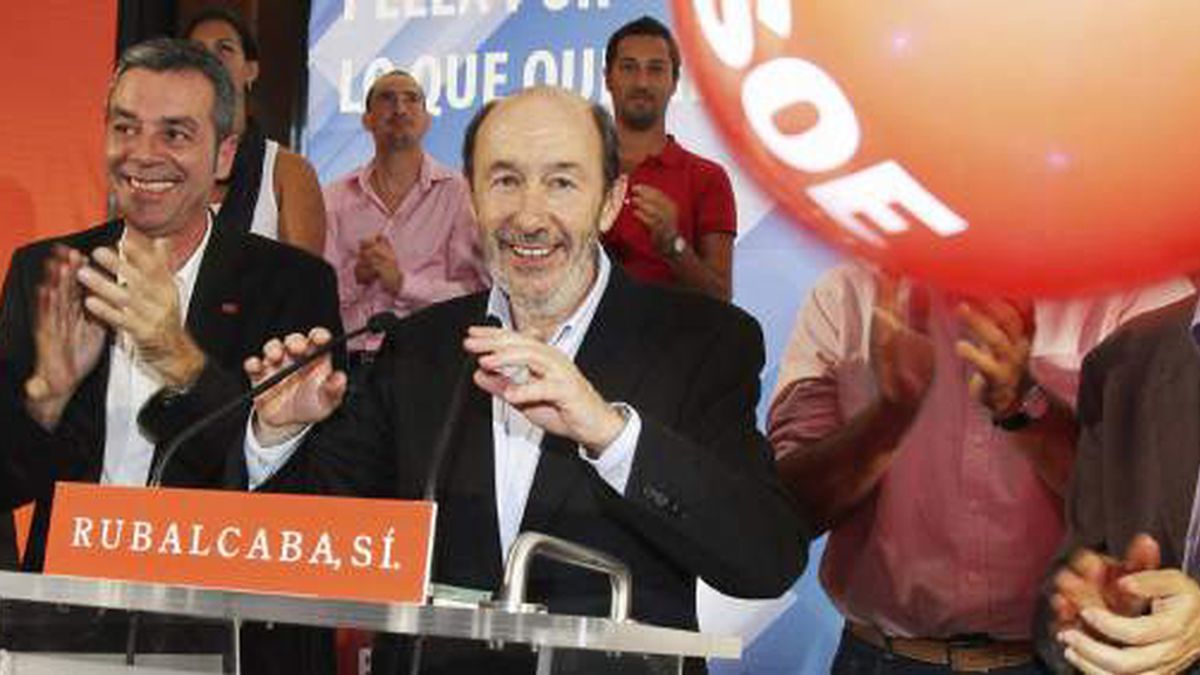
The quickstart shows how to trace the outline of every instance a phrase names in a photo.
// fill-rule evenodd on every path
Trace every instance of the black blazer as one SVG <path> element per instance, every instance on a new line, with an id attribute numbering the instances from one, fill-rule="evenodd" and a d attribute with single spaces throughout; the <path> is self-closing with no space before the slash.
<path id="1" fill-rule="evenodd" d="M 157 441 L 156 454 L 184 426 L 249 387 L 242 370 L 243 359 L 259 352 L 267 339 L 320 325 L 340 331 L 335 278 L 327 263 L 296 249 L 256 236 L 214 226 L 199 270 L 186 319 L 188 331 L 209 358 L 197 383 L 185 396 L 151 398 L 138 418 Z M 123 231 L 120 221 L 113 221 L 74 235 L 33 243 L 16 251 L 5 283 L 0 318 L 0 381 L 6 391 L 1 395 L 9 405 L 3 417 L 20 433 L 8 436 L 4 455 L 11 466 L 23 467 L 26 473 L 48 470 L 51 481 L 35 481 L 18 496 L 36 498 L 38 502 L 25 568 L 40 570 L 53 480 L 98 482 L 102 470 L 109 349 L 103 350 L 101 360 L 70 401 L 54 434 L 46 434 L 24 414 L 20 389 L 32 371 L 35 356 L 32 333 L 36 288 L 41 278 L 44 258 L 56 242 L 88 254 L 97 247 L 115 245 Z M 240 470 L 241 462 L 229 463 L 226 451 L 239 436 L 244 415 L 234 415 L 184 447 L 165 472 L 166 483 L 179 486 L 219 486 Z M 51 467 L 37 465 L 46 455 L 56 458 Z"/>
<path id="2" fill-rule="evenodd" d="M 696 295 L 635 284 L 615 269 L 575 361 L 605 400 L 627 402 L 639 412 L 643 426 L 624 498 L 611 489 L 564 438 L 546 435 L 521 528 L 555 535 L 606 551 L 627 563 L 633 572 L 633 616 L 643 622 L 689 629 L 696 628 L 695 581 L 699 576 L 724 593 L 746 597 L 773 597 L 785 592 L 804 566 L 809 532 L 778 482 L 767 443 L 755 425 L 755 411 L 763 353 L 758 323 L 737 308 Z M 490 397 L 471 382 L 464 416 L 456 421 L 445 419 L 449 399 L 467 358 L 461 344 L 467 328 L 484 320 L 486 293 L 440 304 L 407 319 L 385 345 L 365 386 L 316 429 L 264 488 L 398 498 L 420 498 L 435 438 L 444 424 L 455 425 L 454 447 L 441 482 L 433 577 L 438 582 L 496 591 L 502 582 L 502 560 L 497 523 Z M 531 573 L 530 595 L 559 614 L 607 615 L 610 586 L 598 575 L 539 561 Z M 466 653 L 441 654 L 450 670 L 498 667 L 493 653 L 465 663 Z"/>
<path id="3" fill-rule="evenodd" d="M 138 420 L 156 440 L 156 462 L 165 443 L 191 422 L 248 388 L 241 364 L 248 355 L 257 354 L 268 339 L 320 325 L 341 332 L 335 277 L 328 264 L 299 250 L 256 236 L 214 226 L 197 277 L 186 320 L 188 331 L 209 358 L 199 379 L 185 395 L 174 397 L 154 396 L 142 409 Z M 53 434 L 46 433 L 23 412 L 22 387 L 32 370 L 35 356 L 32 331 L 36 303 L 35 290 L 42 277 L 43 262 L 52 245 L 59 242 L 88 254 L 97 247 L 115 245 L 123 231 L 120 222 L 111 222 L 82 232 L 25 246 L 14 254 L 0 305 L 0 418 L 5 426 L 0 442 L 0 484 L 10 505 L 36 499 L 36 509 L 24 566 L 28 570 L 42 569 L 54 480 L 99 481 L 103 463 L 109 349 L 103 350 L 100 363 L 78 388 Z M 270 631 L 252 622 L 243 626 L 243 668 L 245 672 L 325 673 L 333 666 L 332 639 L 322 632 L 279 625 Z M 246 414 L 233 414 L 181 448 L 164 475 L 169 485 L 218 487 L 235 483 L 245 464 L 241 459 L 230 461 L 231 448 L 240 441 Z M 43 629 L 30 610 L 15 610 L 32 622 L 24 631 L 33 649 L 75 639 L 84 649 L 123 648 L 126 626 L 120 613 L 53 618 Z M 194 625 L 167 631 L 162 626 L 140 631 L 141 651 L 178 650 L 180 644 L 203 650 L 226 640 L 221 631 L 202 631 Z M 64 630 L 62 621 L 77 627 Z"/>
<path id="4" fill-rule="evenodd" d="M 1194 295 L 1133 319 L 1094 350 L 1084 359 L 1078 399 L 1079 447 L 1067 498 L 1067 535 L 1050 572 L 1034 628 L 1043 657 L 1061 667 L 1065 664 L 1048 630 L 1049 613 L 1046 602 L 1053 573 L 1076 550 L 1084 547 L 1121 558 L 1133 537 L 1144 531 L 1160 543 L 1163 567 L 1181 567 L 1200 461 L 1200 355 L 1189 331 L 1198 300 Z"/>

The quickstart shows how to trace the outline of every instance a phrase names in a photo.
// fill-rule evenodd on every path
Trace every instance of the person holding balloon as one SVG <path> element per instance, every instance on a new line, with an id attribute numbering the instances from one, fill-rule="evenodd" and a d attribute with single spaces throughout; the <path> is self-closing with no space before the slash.
<path id="1" fill-rule="evenodd" d="M 1016 668 L 1015 672 L 1038 672 L 1031 635 L 1039 581 L 1063 538 L 1062 499 L 1071 470 L 1076 427 L 1071 407 L 1079 363 L 1088 349 L 1125 320 L 1184 294 L 1179 284 L 1095 300 L 1019 302 L 993 298 L 968 298 L 874 272 L 859 264 L 846 264 L 829 271 L 811 290 L 785 354 L 767 426 L 781 476 L 799 504 L 813 514 L 818 529 L 830 532 L 821 568 L 822 584 L 848 623 L 833 666 L 834 673 L 906 667 L 931 672 Z"/>

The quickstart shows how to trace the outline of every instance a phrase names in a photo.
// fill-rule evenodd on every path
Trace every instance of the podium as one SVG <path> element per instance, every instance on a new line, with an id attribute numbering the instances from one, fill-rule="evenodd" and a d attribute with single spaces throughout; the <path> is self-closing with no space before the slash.
<path id="1" fill-rule="evenodd" d="M 494 648 L 524 646 L 537 653 L 537 675 L 573 672 L 600 673 L 680 673 L 684 657 L 738 658 L 741 650 L 740 638 L 709 635 L 606 618 L 554 615 L 539 611 L 516 611 L 497 605 L 472 607 L 340 601 L 89 578 L 0 572 L 0 600 L 129 611 L 227 623 L 235 636 L 237 626 L 245 620 L 327 627 L 342 627 L 430 638 L 457 638 L 486 643 Z M 197 671 L 175 666 L 103 664 L 80 660 L 77 655 L 49 654 L 0 651 L 0 675 L 31 675 L 68 672 L 79 675 L 125 672 L 152 675 Z"/>
<path id="2" fill-rule="evenodd" d="M 510 547 L 497 597 L 490 592 L 440 587 L 430 582 L 435 503 L 159 488 L 148 489 L 59 482 L 47 545 L 45 575 L 0 574 L 0 675 L 119 673 L 240 672 L 243 625 L 257 640 L 270 624 L 356 629 L 411 638 L 377 653 L 398 662 L 376 665 L 390 670 L 418 664 L 434 669 L 470 661 L 472 671 L 503 663 L 506 673 L 668 675 L 682 672 L 685 658 L 738 657 L 741 640 L 641 624 L 630 619 L 634 581 L 626 564 L 604 552 L 535 531 L 522 532 Z M 527 599 L 532 561 L 538 557 L 607 577 L 611 591 L 608 617 L 555 615 Z M 306 650 L 320 636 L 284 636 L 288 649 Z M 249 669 L 255 659 L 272 658 L 270 648 L 245 652 Z M 307 651 L 295 651 L 294 658 L 322 658 Z M 107 662 L 80 661 L 81 655 Z"/>

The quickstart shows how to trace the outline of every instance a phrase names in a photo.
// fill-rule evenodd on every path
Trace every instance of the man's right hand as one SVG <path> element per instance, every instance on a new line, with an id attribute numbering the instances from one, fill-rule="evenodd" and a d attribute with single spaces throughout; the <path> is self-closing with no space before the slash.
<path id="1" fill-rule="evenodd" d="M 85 312 L 83 305 L 83 292 L 75 274 L 87 264 L 84 256 L 76 250 L 56 244 L 45 261 L 43 278 L 37 289 L 37 314 L 34 325 L 36 360 L 32 375 L 24 384 L 27 411 L 44 429 L 51 430 L 56 426 L 67 404 L 82 381 L 96 366 L 103 350 L 105 331 L 104 326 Z"/>
<path id="2" fill-rule="evenodd" d="M 368 286 L 375 282 L 378 277 L 378 273 L 375 268 L 373 262 L 367 254 L 370 248 L 373 239 L 365 239 L 360 242 L 358 251 L 355 260 L 354 272 L 356 281 L 359 285 Z"/>
<path id="3" fill-rule="evenodd" d="M 367 266 L 370 270 L 369 275 L 372 281 L 378 281 L 383 289 L 393 296 L 398 295 L 403 285 L 404 275 L 400 269 L 392 243 L 385 235 L 381 234 L 362 241 L 360 245 L 359 258 L 359 264 Z M 356 275 L 360 274 L 356 265 Z"/>
<path id="4" fill-rule="evenodd" d="M 329 417 L 340 404 L 346 391 L 347 381 L 345 373 L 333 369 L 330 356 L 326 355 L 310 364 L 255 399 L 254 406 L 254 434 L 262 446 L 276 445 L 293 437 L 306 427 Z M 294 333 L 281 340 L 273 339 L 265 344 L 261 357 L 249 357 L 244 364 L 244 369 L 253 384 L 259 383 L 332 339 L 330 332 L 323 328 L 314 328 L 306 335 Z"/>
<path id="5" fill-rule="evenodd" d="M 917 287 L 912 288 L 907 300 L 902 299 L 898 279 L 881 274 L 876 280 L 876 295 L 872 315 L 870 341 L 870 361 L 883 403 L 911 415 L 918 409 L 932 381 L 935 370 L 935 350 L 927 331 L 928 317 L 928 299 L 926 294 Z"/>

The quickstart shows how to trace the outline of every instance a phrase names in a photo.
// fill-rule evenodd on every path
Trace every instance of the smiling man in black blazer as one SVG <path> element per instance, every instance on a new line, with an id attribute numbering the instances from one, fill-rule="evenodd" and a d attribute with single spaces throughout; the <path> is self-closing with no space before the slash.
<path id="1" fill-rule="evenodd" d="M 186 425 L 249 388 L 241 362 L 272 335 L 322 324 L 340 332 L 334 274 L 324 262 L 300 251 L 230 228 L 215 228 L 207 203 L 216 178 L 228 172 L 237 143 L 232 131 L 234 88 L 220 62 L 194 43 L 158 39 L 129 48 L 120 58 L 109 93 L 106 115 L 106 164 L 119 218 L 79 233 L 31 244 L 16 251 L 5 283 L 0 318 L 0 419 L 3 423 L 3 466 L 21 478 L 19 494 L 5 495 L 8 502 L 37 500 L 25 569 L 41 569 L 53 484 L 60 480 L 143 486 L 163 447 Z M 165 472 L 166 484 L 220 486 L 240 473 L 240 456 L 232 465 L 225 450 L 238 441 L 244 421 L 235 415 L 185 445 Z M 99 618 L 85 615 L 75 628 L 47 625 L 48 647 L 93 650 L 124 644 L 125 625 L 110 614 Z M 323 673 L 332 662 L 329 654 L 300 656 L 280 671 L 293 673 L 306 664 Z M 254 659 L 260 642 L 248 638 L 243 656 Z M 265 672 L 256 661 L 242 660 L 249 672 Z M 155 631 L 146 629 L 140 637 L 153 642 Z M 183 636 L 184 643 L 199 643 L 195 636 Z"/>
<path id="2" fill-rule="evenodd" d="M 640 621 L 683 628 L 696 628 L 695 583 L 698 576 L 725 593 L 747 597 L 777 596 L 786 590 L 804 566 L 808 533 L 776 479 L 768 446 L 754 424 L 763 354 L 761 333 L 754 319 L 730 305 L 695 294 L 636 284 L 608 262 L 597 242 L 620 208 L 623 191 L 612 124 L 606 112 L 563 90 L 540 88 L 486 106 L 468 128 L 463 158 L 495 287 L 489 292 L 440 304 L 407 319 L 386 343 L 364 387 L 343 404 L 346 377 L 325 364 L 259 400 L 246 449 L 251 487 L 419 499 L 439 431 L 449 424 L 455 431 L 440 483 L 434 581 L 492 591 L 500 587 L 504 556 L 519 531 L 541 531 L 603 550 L 627 563 L 633 572 L 632 616 Z M 601 576 L 559 565 L 537 563 L 530 581 L 531 598 L 556 613 L 607 615 L 609 586 Z M 427 651 L 422 664 L 430 672 L 528 672 L 533 658 L 458 646 Z M 327 338 L 316 331 L 269 343 L 247 369 L 256 380 Z M 466 403 L 456 420 L 446 416 L 460 373 L 470 374 Z M 391 653 L 377 649 L 375 667 L 392 674 Z M 499 320 L 500 327 L 484 326 L 487 315 Z"/>

